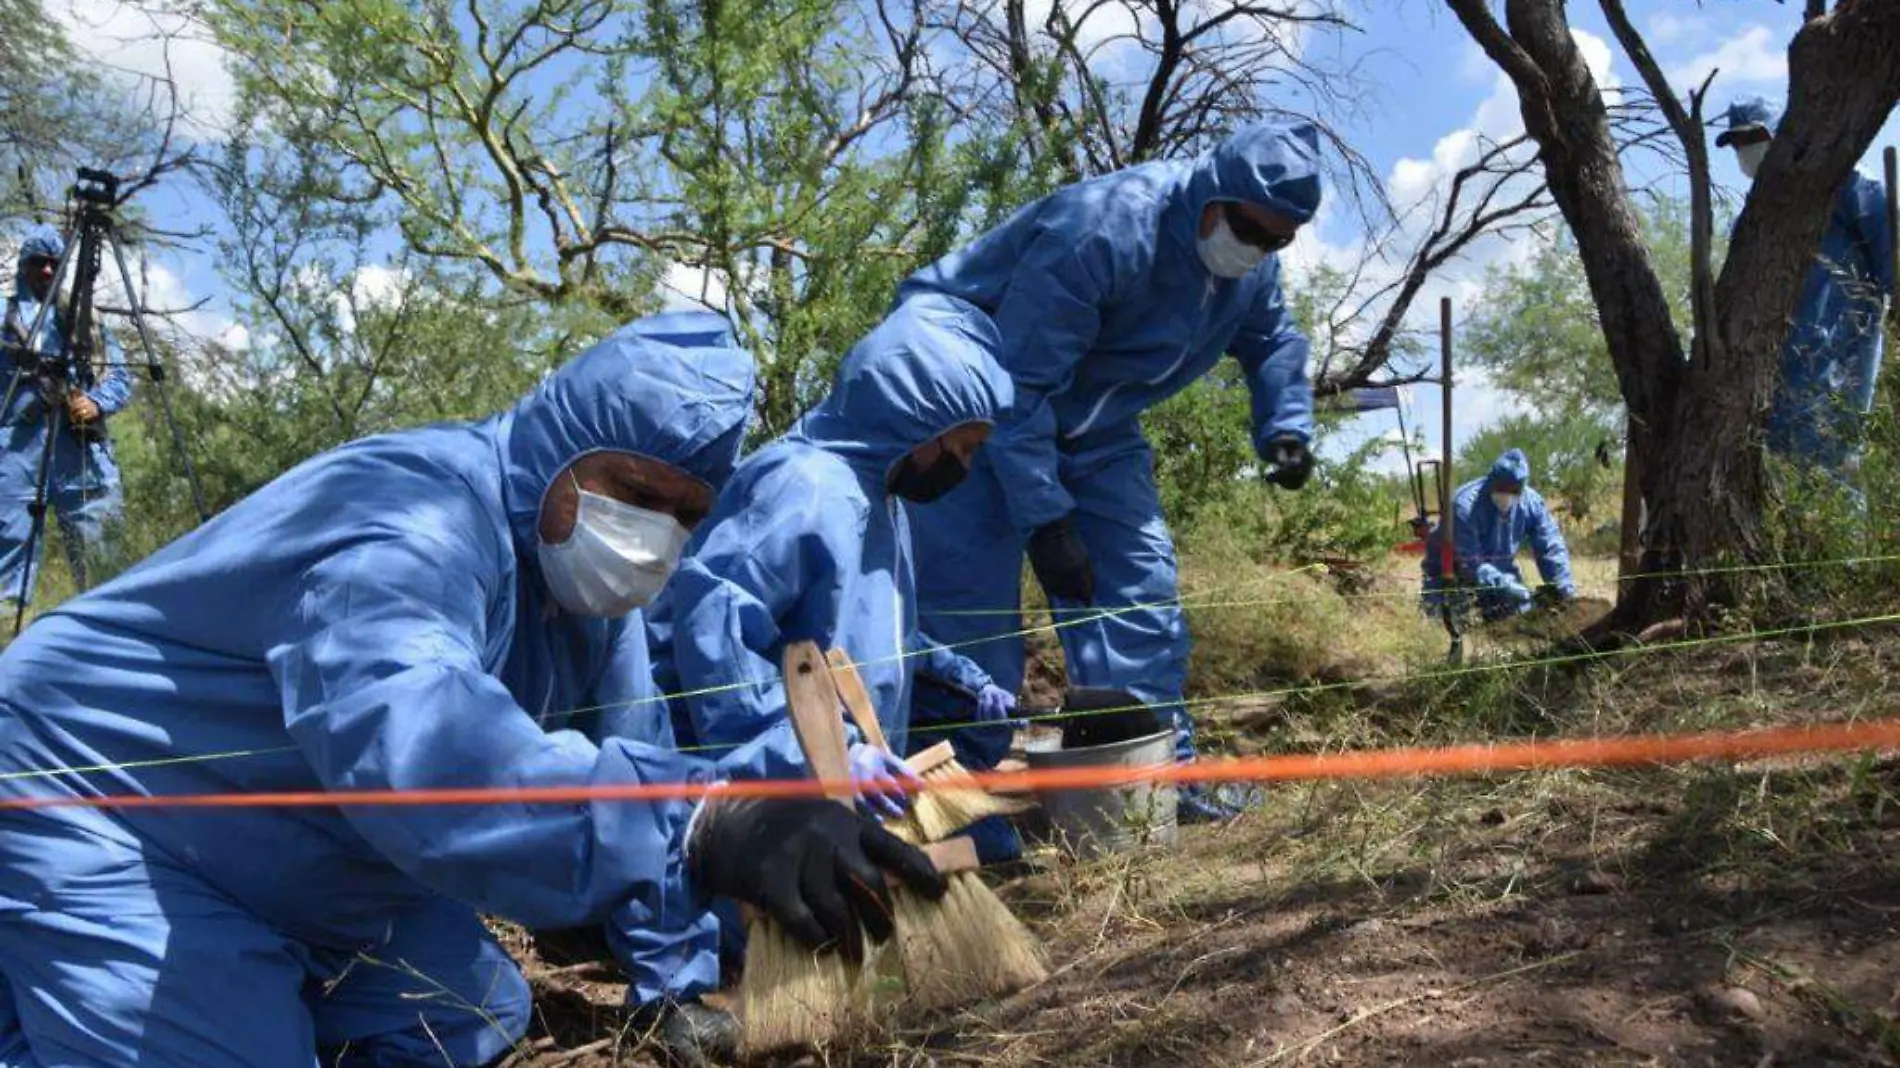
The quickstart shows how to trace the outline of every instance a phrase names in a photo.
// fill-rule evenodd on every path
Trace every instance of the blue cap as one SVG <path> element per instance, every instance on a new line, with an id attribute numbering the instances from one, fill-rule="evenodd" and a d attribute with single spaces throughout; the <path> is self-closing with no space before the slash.
<path id="1" fill-rule="evenodd" d="M 1754 140 L 1753 133 L 1772 135 L 1779 120 L 1779 112 L 1762 97 L 1752 95 L 1739 98 L 1730 104 L 1726 115 L 1727 129 L 1716 137 L 1717 147 L 1726 147 L 1738 139 Z"/>

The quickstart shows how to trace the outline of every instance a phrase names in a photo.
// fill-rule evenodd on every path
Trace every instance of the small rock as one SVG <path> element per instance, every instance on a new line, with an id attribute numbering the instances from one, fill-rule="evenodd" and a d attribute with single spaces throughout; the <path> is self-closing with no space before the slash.
<path id="1" fill-rule="evenodd" d="M 1691 926 L 1690 920 L 1683 916 L 1658 915 L 1652 918 L 1651 931 L 1655 935 L 1667 937 L 1681 934 L 1689 930 Z"/>
<path id="2" fill-rule="evenodd" d="M 1350 925 L 1341 931 L 1341 936 L 1348 939 L 1356 939 L 1381 934 L 1385 926 L 1383 920 L 1375 917 L 1366 919 Z"/>
<path id="3" fill-rule="evenodd" d="M 1765 1009 L 1757 995 L 1747 989 L 1723 984 L 1713 984 L 1699 989 L 1696 994 L 1696 1002 L 1706 1015 L 1715 1020 L 1744 1019 L 1758 1021 L 1766 1017 Z"/>
<path id="4" fill-rule="evenodd" d="M 1269 1004 L 1270 1011 L 1277 1016 L 1292 1016 L 1304 1012 L 1306 1008 L 1304 1001 L 1297 995 L 1290 993 L 1285 993 L 1275 997 Z"/>
<path id="5" fill-rule="evenodd" d="M 1571 893 L 1577 895 L 1601 895 L 1615 893 L 1622 889 L 1622 880 L 1613 874 L 1599 871 L 1590 871 L 1577 876 L 1570 884 Z"/>
<path id="6" fill-rule="evenodd" d="M 1482 825 L 1491 826 L 1499 826 L 1507 822 L 1507 815 L 1499 808 L 1492 808 L 1481 815 L 1478 820 Z"/>
<path id="7" fill-rule="evenodd" d="M 1544 917 L 1536 923 L 1526 939 L 1525 948 L 1532 956 L 1548 956 L 1568 949 L 1579 942 L 1578 933 L 1574 926 L 1554 918 Z"/>

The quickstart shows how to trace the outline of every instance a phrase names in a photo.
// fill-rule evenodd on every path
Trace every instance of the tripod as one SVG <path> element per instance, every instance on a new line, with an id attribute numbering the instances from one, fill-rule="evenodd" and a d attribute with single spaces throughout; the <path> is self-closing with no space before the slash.
<path id="1" fill-rule="evenodd" d="M 81 167 L 71 191 L 74 237 L 61 254 L 53 278 L 16 355 L 16 371 L 0 409 L 0 414 L 11 411 L 15 394 L 23 387 L 37 390 L 45 431 L 34 479 L 34 495 L 28 506 L 31 520 L 16 601 L 15 636 L 21 632 L 32 585 L 35 558 L 45 534 L 46 514 L 55 450 L 63 432 L 76 435 L 84 455 L 94 441 L 104 441 L 103 415 L 80 425 L 66 420 L 68 398 L 75 383 L 88 382 L 96 351 L 93 292 L 102 265 L 104 248 L 110 246 L 129 304 L 129 313 L 145 356 L 145 370 L 153 384 L 180 463 L 184 471 L 201 521 L 209 518 L 201 486 L 165 389 L 167 374 L 151 338 L 116 229 L 115 211 L 119 203 L 117 177 L 104 171 Z M 60 286 L 71 273 L 74 281 L 63 314 L 58 346 L 44 347 L 49 317 L 55 313 Z"/>

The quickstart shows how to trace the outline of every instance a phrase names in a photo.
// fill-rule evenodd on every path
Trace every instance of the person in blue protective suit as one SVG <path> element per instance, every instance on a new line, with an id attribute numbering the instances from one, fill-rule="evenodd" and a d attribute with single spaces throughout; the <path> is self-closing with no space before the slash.
<path id="1" fill-rule="evenodd" d="M 667 746 L 611 738 L 600 746 L 561 726 L 583 706 L 624 705 L 654 697 L 639 609 L 668 578 L 681 546 L 733 466 L 750 402 L 751 359 L 737 348 L 680 349 L 621 330 L 553 374 L 512 409 L 478 424 L 443 425 L 360 440 L 305 462 L 115 579 L 39 618 L 0 656 L 0 801 L 291 791 L 576 787 L 711 780 L 718 769 Z M 268 1065 L 482 1066 L 499 1060 L 528 1027 L 527 983 L 478 919 L 478 909 L 542 928 L 601 923 L 615 910 L 665 923 L 721 896 L 754 902 L 811 945 L 889 933 L 885 870 L 932 895 L 943 885 L 926 858 L 859 814 L 821 801 L 730 800 L 295 807 L 0 810 L 0 1064 L 10 1068 L 251 1068 Z"/>
<path id="2" fill-rule="evenodd" d="M 837 370 L 832 391 L 786 433 L 745 460 L 694 537 L 676 577 L 649 612 L 660 684 L 676 694 L 678 733 L 694 745 L 713 748 L 729 776 L 775 777 L 803 775 L 804 762 L 786 712 L 779 665 L 786 644 L 806 640 L 845 651 L 857 662 L 893 752 L 883 751 L 851 731 L 850 765 L 870 804 L 901 812 L 896 793 L 915 780 L 899 756 L 907 746 L 913 672 L 931 672 L 982 694 L 999 721 L 1014 704 L 979 668 L 924 638 L 918 626 L 910 529 L 904 503 L 935 500 L 964 479 L 997 414 L 1011 402 L 1010 381 L 994 360 L 998 338 L 989 317 L 961 300 L 933 295 L 905 303 L 850 349 Z M 702 1035 L 737 1032 L 697 998 L 717 985 L 720 923 L 712 916 L 675 933 L 647 930 L 615 947 L 634 978 L 630 996 L 696 1018 Z M 710 1055 L 729 1051 L 711 1042 Z"/>
<path id="3" fill-rule="evenodd" d="M 1837 194 L 1815 263 L 1803 281 L 1790 330 L 1782 350 L 1780 379 L 1766 424 L 1766 443 L 1773 452 L 1814 468 L 1847 486 L 1861 458 L 1864 418 L 1871 409 L 1882 359 L 1886 303 L 1893 286 L 1893 248 L 1886 199 L 1877 180 L 1855 171 Z M 1716 138 L 1717 145 L 1734 148 L 1742 172 L 1752 180 L 1765 157 L 1780 115 L 1758 95 L 1736 100 L 1727 111 L 1727 128 Z"/>
<path id="4" fill-rule="evenodd" d="M 1284 299 L 1277 256 L 1318 209 L 1321 197 L 1317 131 L 1300 124 L 1258 126 L 1236 133 L 1196 159 L 1147 163 L 1069 186 L 1028 205 L 972 244 L 916 272 L 900 286 L 899 302 L 938 292 L 966 298 L 992 315 L 1002 336 L 1001 361 L 1016 387 L 1016 402 L 965 483 L 936 503 L 917 508 L 918 594 L 926 632 L 972 656 L 1005 690 L 1019 691 L 1024 673 L 1019 578 L 1024 551 L 1057 612 L 1070 685 L 1132 692 L 1175 722 L 1180 760 L 1195 756 L 1193 722 L 1181 701 L 1191 640 L 1178 598 L 1175 552 L 1160 510 L 1151 450 L 1138 424 L 1141 413 L 1189 386 L 1230 352 L 1242 365 L 1252 397 L 1253 444 L 1279 486 L 1297 490 L 1311 474 L 1311 390 L 1305 373 L 1309 347 Z M 962 732 L 955 739 L 965 765 L 990 768 L 1005 755 L 1006 738 Z M 1232 815 L 1204 792 L 1187 790 L 1181 803 L 1184 820 Z M 978 839 L 986 861 L 1011 856 L 1019 847 L 999 822 Z M 930 696 L 915 710 L 919 720 L 967 720 L 968 709 Z"/>
<path id="5" fill-rule="evenodd" d="M 49 412 L 36 374 L 39 354 L 64 354 L 69 330 L 61 310 L 49 309 L 38 334 L 28 337 L 47 302 L 54 300 L 55 271 L 65 244 L 51 227 L 38 227 L 25 239 L 19 252 L 13 289 L 0 330 L 0 376 L 5 378 L 6 403 L 0 407 L 0 521 L 0 599 L 31 601 L 44 541 L 43 532 L 30 567 L 26 555 L 47 434 L 55 434 L 45 484 L 47 513 L 58 521 L 70 570 L 79 589 L 88 585 L 88 559 L 97 561 L 110 553 L 122 504 L 120 477 L 105 430 L 107 421 L 129 403 L 133 385 L 116 342 L 105 336 L 103 369 L 84 361 L 67 368 L 67 392 L 56 412 Z"/>
<path id="6" fill-rule="evenodd" d="M 1519 549 L 1528 544 L 1543 582 L 1557 599 L 1567 601 L 1577 596 L 1566 543 L 1556 519 L 1539 493 L 1528 485 L 1531 475 L 1529 460 L 1520 449 L 1510 449 L 1496 460 L 1486 476 L 1460 485 L 1453 499 L 1455 566 L 1462 582 L 1469 587 L 1482 617 L 1491 622 L 1530 610 L 1536 597 L 1524 582 L 1516 562 Z M 1441 528 L 1434 526 L 1427 538 L 1423 567 L 1426 611 L 1437 612 L 1444 589 Z"/>

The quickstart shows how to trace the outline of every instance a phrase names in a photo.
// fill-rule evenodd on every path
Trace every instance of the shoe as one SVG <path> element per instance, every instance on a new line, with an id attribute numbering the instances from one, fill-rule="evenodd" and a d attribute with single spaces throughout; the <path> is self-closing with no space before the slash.
<path id="1" fill-rule="evenodd" d="M 1180 788 L 1177 793 L 1177 823 L 1183 825 L 1229 822 L 1250 809 L 1258 807 L 1264 802 L 1264 796 L 1258 788 L 1244 784 L 1221 784 L 1211 790 L 1198 784 Z"/>
<path id="2" fill-rule="evenodd" d="M 739 1022 L 733 1014 L 696 1001 L 666 1002 L 643 1006 L 634 1013 L 634 1024 L 656 1048 L 664 1062 L 677 1068 L 710 1068 L 717 1064 L 734 1062 L 737 1058 L 742 1033 Z"/>

